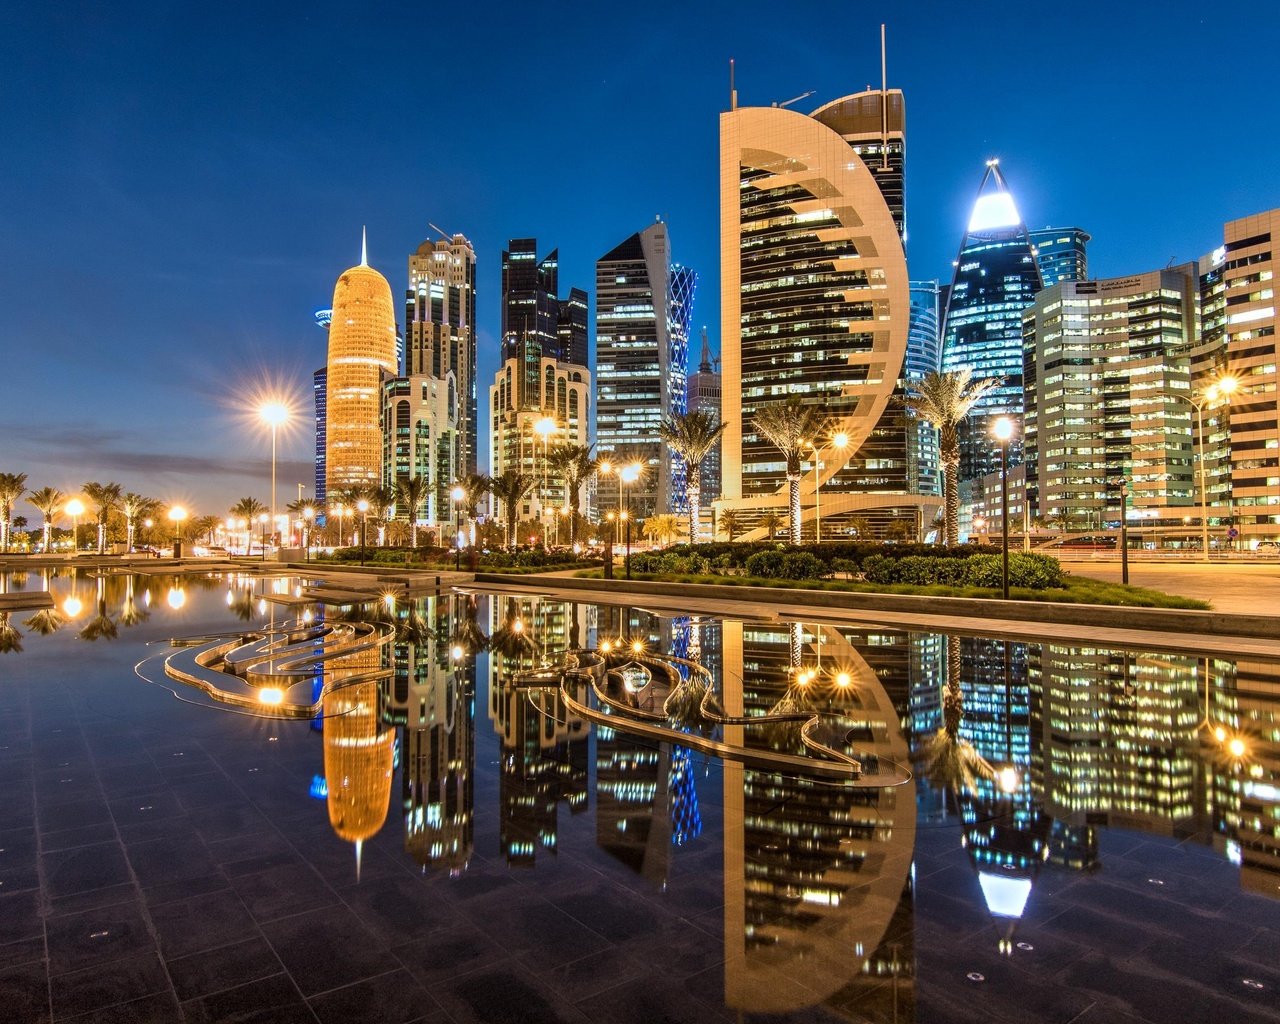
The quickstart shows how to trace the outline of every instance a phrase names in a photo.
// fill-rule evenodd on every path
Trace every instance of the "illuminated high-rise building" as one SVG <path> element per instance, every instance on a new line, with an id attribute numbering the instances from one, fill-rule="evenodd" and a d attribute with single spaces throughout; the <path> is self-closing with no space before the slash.
<path id="1" fill-rule="evenodd" d="M 502 255 L 502 357 L 504 361 L 516 356 L 520 345 L 530 343 L 536 346 L 538 354 L 562 362 L 585 366 L 588 362 L 587 343 L 587 294 L 574 287 L 565 299 L 558 298 L 558 250 L 552 250 L 543 260 L 538 260 L 536 238 L 511 239 Z"/>
<path id="2" fill-rule="evenodd" d="M 1092 238 L 1089 234 L 1077 227 L 1057 228 L 1048 227 L 1041 229 L 1029 230 L 1028 234 L 1045 287 L 1065 281 L 1084 281 L 1088 279 L 1087 244 Z"/>
<path id="3" fill-rule="evenodd" d="M 958 257 L 944 320 L 942 363 L 944 372 L 970 368 L 976 379 L 997 378 L 1002 382 L 979 401 L 960 428 L 960 480 L 975 479 L 999 468 L 999 448 L 991 440 L 991 425 L 998 416 L 1009 416 L 1018 424 L 1008 450 L 1012 463 L 1021 462 L 1022 443 L 1023 371 L 1022 314 L 1042 288 L 1041 276 L 1027 231 L 996 160 L 988 160 Z"/>
<path id="4" fill-rule="evenodd" d="M 406 376 L 428 376 L 442 382 L 452 373 L 458 395 L 457 424 L 451 461 L 461 474 L 477 472 L 478 442 L 475 315 L 476 301 L 476 255 L 470 242 L 460 233 L 451 237 L 424 241 L 408 259 L 409 284 L 405 305 Z"/>
<path id="5" fill-rule="evenodd" d="M 384 456 L 383 479 L 391 487 L 415 477 L 426 483 L 426 495 L 412 517 L 416 523 L 437 530 L 453 518 L 451 488 L 461 475 L 457 460 L 462 447 L 457 440 L 462 399 L 453 372 L 449 371 L 443 379 L 427 374 L 388 378 L 383 381 L 383 424 Z M 395 512 L 398 519 L 409 520 L 412 512 L 397 495 Z M 443 543 L 444 537 L 437 533 L 437 539 Z"/>
<path id="6" fill-rule="evenodd" d="M 687 409 L 688 334 L 696 276 L 690 269 L 671 264 L 667 226 L 661 220 L 634 234 L 599 259 L 596 266 L 596 438 L 599 457 L 617 462 L 641 459 L 650 465 L 628 495 L 634 514 L 642 518 L 684 508 L 684 464 L 662 444 L 654 444 L 663 421 Z"/>
<path id="7" fill-rule="evenodd" d="M 383 377 L 397 373 L 396 326 L 390 287 L 386 279 L 367 263 L 367 249 L 362 246 L 361 263 L 341 274 L 335 287 L 329 336 L 326 389 L 326 495 L 349 488 L 382 484 L 383 446 L 381 423 Z"/>
<path id="8" fill-rule="evenodd" d="M 894 123 L 900 135 L 901 94 L 881 90 L 828 103 L 810 116 L 781 107 L 737 108 L 721 114 L 721 252 L 723 391 L 723 497 L 716 507 L 732 510 L 764 536 L 758 520 L 766 513 L 786 509 L 786 467 L 776 448 L 753 427 L 755 412 L 793 396 L 824 411 L 849 440 L 845 448 L 824 450 L 817 474 L 811 461 L 801 480 L 803 522 L 811 525 L 817 516 L 813 494 L 820 483 L 823 533 L 839 535 L 853 517 L 884 520 L 902 511 L 913 517 L 921 497 L 908 494 L 906 431 L 901 412 L 889 406 L 905 360 L 910 309 L 905 257 L 899 229 L 901 199 L 893 187 Z M 899 121 L 886 120 L 896 106 Z M 863 117 L 870 107 L 880 117 Z"/>
<path id="9" fill-rule="evenodd" d="M 940 304 L 941 291 L 938 280 L 910 282 L 911 312 L 906 355 L 902 376 L 907 388 L 930 373 L 938 373 L 941 361 Z M 942 491 L 941 468 L 937 428 L 922 418 L 915 418 L 906 424 L 907 438 L 909 491 L 937 496 Z"/>
<path id="10" fill-rule="evenodd" d="M 315 465 L 315 500 L 318 508 L 324 509 L 326 498 L 326 438 L 327 416 L 326 402 L 327 392 L 327 366 L 315 370 L 313 374 L 313 405 L 314 409 Z"/>
<path id="11" fill-rule="evenodd" d="M 702 412 L 718 423 L 721 419 L 722 384 L 718 358 L 713 360 L 705 326 L 701 336 L 701 356 L 697 369 L 688 376 L 688 410 Z M 703 460 L 700 469 L 700 483 L 704 516 L 709 520 L 711 513 L 710 502 L 720 496 L 722 487 L 721 478 L 721 442 L 717 441 L 714 447 Z"/>
<path id="12" fill-rule="evenodd" d="M 1201 439 L 1209 477 L 1210 522 L 1229 520 L 1241 546 L 1251 547 L 1261 540 L 1280 540 L 1280 422 L 1277 417 L 1276 390 L 1279 383 L 1275 283 L 1280 239 L 1280 208 L 1225 223 L 1223 243 L 1200 266 L 1203 338 L 1193 357 L 1193 386 L 1203 396 L 1221 379 L 1230 375 L 1237 385 L 1227 401 L 1211 403 L 1205 414 L 1205 438 Z"/>
<path id="13" fill-rule="evenodd" d="M 1153 512 L 1176 507 L 1179 520 L 1193 502 L 1192 422 L 1195 410 L 1185 396 L 1190 394 L 1189 348 L 1198 333 L 1198 268 L 1193 264 L 1112 279 L 1059 283 L 1043 290 L 1023 315 L 1025 342 L 1025 446 L 1026 487 L 1034 514 L 1079 521 L 1082 528 L 1120 518 L 1119 478 L 1128 477 L 1128 507 Z"/>

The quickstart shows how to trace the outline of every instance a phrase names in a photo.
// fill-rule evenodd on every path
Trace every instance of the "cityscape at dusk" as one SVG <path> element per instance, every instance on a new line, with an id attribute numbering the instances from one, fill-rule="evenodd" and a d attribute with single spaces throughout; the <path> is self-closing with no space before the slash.
<path id="1" fill-rule="evenodd" d="M 1220 243 L 1222 222 L 1275 206 L 1276 133 L 1266 130 L 1267 64 L 1232 57 L 1242 38 L 1263 47 L 1277 36 L 1276 20 L 1243 8 L 1208 13 L 1202 4 L 1168 3 L 1154 18 L 1142 5 L 1023 11 L 978 20 L 947 4 L 913 4 L 891 12 L 816 3 L 785 33 L 749 4 L 567 10 L 557 17 L 514 6 L 480 23 L 462 8 L 433 11 L 425 38 L 393 9 L 371 10 L 353 22 L 337 4 L 296 12 L 266 7 L 225 22 L 217 12 L 171 8 L 26 7 L 7 11 L 1 48 L 7 95 L 0 174 L 5 352 L 21 357 L 3 417 L 7 462 L 63 488 L 102 476 L 216 512 L 243 493 L 262 495 L 264 433 L 237 416 L 248 392 L 269 382 L 286 388 L 302 414 L 309 412 L 311 371 L 323 361 L 324 340 L 311 315 L 329 304 L 333 278 L 358 259 L 361 226 L 368 224 L 370 260 L 401 294 L 407 256 L 438 227 L 467 236 L 477 253 L 477 379 L 486 385 L 499 362 L 499 255 L 509 238 L 532 237 L 560 253 L 562 279 L 594 293 L 593 263 L 619 240 L 661 215 L 669 225 L 673 257 L 701 275 L 692 319 L 719 353 L 717 115 L 728 106 L 730 58 L 743 105 L 769 105 L 814 90 L 800 111 L 880 82 L 879 23 L 887 22 L 888 86 L 903 90 L 908 109 L 907 250 L 911 279 L 947 279 L 985 160 L 999 157 L 1029 228 L 1073 224 L 1091 233 L 1090 274 L 1106 278 L 1198 258 Z M 281 482 L 310 482 L 310 432 L 301 421 L 281 437 Z"/>
<path id="2" fill-rule="evenodd" d="M 347 5 L 13 4 L 0 15 L 0 347 L 8 368 L 0 427 L 0 1024 L 1280 1024 L 1280 341 L 1280 142 L 1274 102 L 1280 16 L 1265 4 L 903 4 Z"/>

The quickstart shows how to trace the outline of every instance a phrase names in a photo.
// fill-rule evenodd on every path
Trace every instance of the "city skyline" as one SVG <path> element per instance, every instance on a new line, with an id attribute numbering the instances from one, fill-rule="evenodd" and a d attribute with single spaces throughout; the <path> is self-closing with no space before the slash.
<path id="1" fill-rule="evenodd" d="M 302 20 L 266 13 L 233 35 L 211 14 L 161 14 L 131 23 L 127 14 L 64 10 L 8 12 L 0 80 L 28 101 L 1 114 L 12 144 L 0 164 L 6 318 L 0 349 L 18 368 L 3 418 L 7 471 L 27 472 L 33 486 L 110 479 L 214 513 L 243 494 L 267 496 L 270 440 L 248 415 L 247 390 L 288 382 L 296 426 L 281 438 L 280 492 L 313 482 L 309 373 L 323 362 L 324 334 L 308 322 L 354 257 L 360 225 L 369 223 L 370 260 L 397 292 L 406 286 L 404 263 L 435 225 L 466 235 L 477 251 L 478 378 L 482 388 L 497 367 L 500 251 L 507 237 L 542 236 L 559 246 L 563 279 L 587 282 L 600 251 L 661 213 L 680 238 L 680 258 L 703 274 L 693 330 L 707 324 L 719 352 L 716 117 L 728 107 L 728 59 L 736 58 L 740 103 L 762 106 L 816 90 L 794 108 L 807 112 L 878 79 L 878 22 L 888 20 L 888 86 L 903 90 L 912 113 L 906 195 L 908 268 L 912 279 L 947 279 L 981 161 L 996 155 L 1009 171 L 1028 228 L 1075 224 L 1091 234 L 1090 273 L 1105 278 L 1199 257 L 1219 244 L 1223 223 L 1277 206 L 1275 186 L 1256 170 L 1273 162 L 1277 143 L 1252 128 L 1264 111 L 1265 67 L 1235 68 L 1230 105 L 1203 87 L 1205 76 L 1241 31 L 1260 43 L 1276 26 L 1230 12 L 1202 21 L 1200 6 L 1173 3 L 1154 26 L 1139 12 L 1106 10 L 1110 34 L 1090 34 L 1081 12 L 1045 12 L 970 26 L 933 4 L 916 6 L 937 16 L 894 20 L 892 10 L 856 18 L 829 7 L 840 34 L 785 39 L 746 18 L 695 18 L 674 38 L 659 13 L 609 12 L 589 25 L 554 26 L 584 57 L 542 95 L 509 105 L 536 62 L 536 44 L 553 30 L 517 13 L 492 25 L 448 24 L 483 88 L 452 87 L 456 107 L 427 142 L 404 145 L 397 52 L 396 21 L 389 9 L 353 30 L 350 59 L 317 72 L 318 54 L 332 52 L 340 22 L 321 6 Z M 981 39 L 996 52 L 1036 52 L 1073 63 L 1072 119 L 1092 113 L 1091 138 L 1110 141 L 1103 167 L 1096 146 L 1063 149 L 1050 93 L 1033 89 L 1001 100 L 999 115 L 974 108 L 975 89 L 993 96 L 1026 79 L 1027 67 L 972 66 L 965 56 Z M 1113 144 L 1134 136 L 1133 110 L 1142 107 L 1144 137 L 1177 137 L 1179 125 L 1212 122 L 1219 137 L 1249 137 L 1252 149 L 1208 180 L 1193 162 L 1153 164 L 1146 146 Z M 495 156 L 518 129 L 531 167 L 548 169 L 510 189 L 522 167 Z M 575 160 L 551 160 L 564 144 L 558 132 L 526 133 L 547 117 L 576 131 Z M 683 158 L 633 161 L 636 134 Z M 646 91 L 631 86 L 657 62 L 683 68 Z M 485 113 L 500 102 L 513 125 L 495 134 Z M 631 33 L 626 53 L 581 44 Z M 1180 105 L 1151 103 L 1172 90 L 1185 96 Z"/>

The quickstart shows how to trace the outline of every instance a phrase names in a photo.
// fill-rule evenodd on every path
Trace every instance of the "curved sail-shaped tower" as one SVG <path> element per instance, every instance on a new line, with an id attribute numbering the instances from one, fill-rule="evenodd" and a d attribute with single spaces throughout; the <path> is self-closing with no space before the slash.
<path id="1" fill-rule="evenodd" d="M 958 254 L 945 317 L 942 365 L 944 372 L 970 368 L 976 378 L 998 378 L 1003 382 L 977 404 L 960 430 L 960 480 L 975 479 L 999 469 L 999 449 L 991 437 L 991 424 L 998 416 L 1010 416 L 1017 425 L 1010 446 L 1010 462 L 1021 462 L 1023 397 L 1023 352 L 1022 315 L 1042 286 L 1041 274 L 1028 233 L 996 159 L 988 160 L 965 236 Z"/>
<path id="2" fill-rule="evenodd" d="M 802 485 L 803 523 L 812 523 L 820 509 L 813 495 L 819 484 L 823 532 L 834 519 L 899 508 L 911 515 L 920 499 L 906 494 L 906 469 L 897 467 L 902 483 L 858 456 L 885 415 L 905 359 L 910 308 L 906 263 L 897 221 L 873 172 L 836 122 L 839 100 L 810 116 L 781 107 L 737 107 L 721 114 L 721 235 L 723 371 L 723 500 L 716 505 L 754 526 L 765 513 L 786 510 L 785 466 L 778 450 L 752 427 L 755 412 L 793 396 L 827 411 L 832 432 L 848 435 L 845 448 L 822 450 L 816 474 L 810 456 Z"/>

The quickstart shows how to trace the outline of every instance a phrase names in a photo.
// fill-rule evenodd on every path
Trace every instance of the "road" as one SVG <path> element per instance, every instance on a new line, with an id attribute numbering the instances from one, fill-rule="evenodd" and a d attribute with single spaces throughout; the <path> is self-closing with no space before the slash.
<path id="1" fill-rule="evenodd" d="M 1130 584 L 1160 590 L 1168 593 L 1209 601 L 1214 610 L 1242 614 L 1280 614 L 1280 563 L 1224 563 L 1158 562 L 1134 560 L 1130 562 Z M 1073 574 L 1119 584 L 1121 577 L 1120 560 L 1073 560 L 1062 558 L 1063 565 Z"/>

